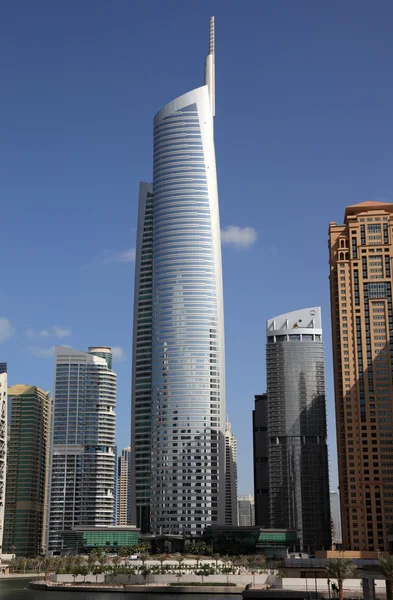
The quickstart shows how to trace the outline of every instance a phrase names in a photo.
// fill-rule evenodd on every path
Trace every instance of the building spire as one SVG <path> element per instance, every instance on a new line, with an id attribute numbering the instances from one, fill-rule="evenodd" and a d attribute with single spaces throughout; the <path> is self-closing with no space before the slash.
<path id="1" fill-rule="evenodd" d="M 214 19 L 214 15 L 210 18 L 209 41 L 209 52 L 205 60 L 205 83 L 208 87 L 209 92 L 210 104 L 213 118 L 215 115 L 215 38 Z"/>

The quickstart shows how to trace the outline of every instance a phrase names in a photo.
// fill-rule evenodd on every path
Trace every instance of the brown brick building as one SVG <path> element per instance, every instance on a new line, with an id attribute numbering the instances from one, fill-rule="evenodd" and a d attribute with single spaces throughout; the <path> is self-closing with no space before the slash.
<path id="1" fill-rule="evenodd" d="M 336 416 L 339 476 L 343 545 L 346 550 L 388 550 L 387 530 L 393 523 L 393 447 L 392 414 L 393 322 L 391 273 L 393 253 L 393 204 L 369 201 L 347 207 L 343 225 L 329 224 L 330 281 Z"/>

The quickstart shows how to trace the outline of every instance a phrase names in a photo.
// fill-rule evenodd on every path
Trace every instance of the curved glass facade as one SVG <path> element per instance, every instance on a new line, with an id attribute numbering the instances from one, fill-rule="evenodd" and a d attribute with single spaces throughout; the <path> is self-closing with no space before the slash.
<path id="1" fill-rule="evenodd" d="M 209 105 L 207 85 L 176 100 L 159 112 L 155 119 L 153 188 L 154 196 L 153 236 L 153 320 L 152 351 L 152 454 L 151 519 L 153 531 L 200 534 L 207 525 L 218 520 L 220 507 L 220 466 L 224 477 L 224 418 L 225 412 L 221 370 L 223 363 L 221 260 L 217 254 L 219 229 L 213 226 L 213 216 L 217 222 L 218 208 L 215 174 L 212 115 L 205 110 Z M 209 179 L 208 168 L 213 168 L 214 180 Z M 206 146 L 211 148 L 211 157 L 207 156 Z"/>
<path id="2" fill-rule="evenodd" d="M 331 545 L 329 498 L 327 441 L 324 369 L 324 351 L 320 326 L 320 308 L 293 312 L 276 318 L 268 322 L 266 358 L 267 365 L 268 428 L 269 444 L 268 460 L 269 470 L 269 503 L 271 527 L 297 530 L 301 547 L 305 550 L 326 549 Z"/>
<path id="3" fill-rule="evenodd" d="M 212 16 L 209 33 L 209 52 L 205 62 L 205 85 L 187 93 L 164 106 L 154 117 L 154 151 L 153 184 L 141 184 L 139 203 L 135 281 L 132 402 L 132 473 L 133 483 L 131 520 L 144 532 L 200 535 L 206 526 L 216 522 L 225 522 L 225 374 L 221 248 L 213 126 L 215 97 L 214 86 L 214 20 Z"/>
<path id="4" fill-rule="evenodd" d="M 109 348 L 105 357 L 94 356 L 94 348 L 88 354 L 64 347 L 56 347 L 56 358 L 55 388 L 52 421 L 50 504 L 48 535 L 48 550 L 57 553 L 62 550 L 63 540 L 59 532 L 79 526 L 113 525 L 115 478 L 115 429 L 116 375 L 108 366 L 111 362 L 111 354 Z"/>

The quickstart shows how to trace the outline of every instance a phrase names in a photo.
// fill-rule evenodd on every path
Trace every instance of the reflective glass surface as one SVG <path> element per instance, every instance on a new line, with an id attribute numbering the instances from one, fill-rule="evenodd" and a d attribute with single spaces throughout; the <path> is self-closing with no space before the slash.
<path id="1" fill-rule="evenodd" d="M 319 341 L 297 341 L 288 336 L 288 341 L 271 341 L 266 345 L 268 410 L 270 527 L 297 530 L 301 545 L 305 548 L 330 548 L 330 522 L 328 472 L 328 459 L 326 439 L 326 417 L 323 343 Z"/>
<path id="2" fill-rule="evenodd" d="M 205 161 L 197 104 L 192 104 L 167 116 L 155 126 L 154 137 L 153 295 L 152 376 L 152 442 L 151 519 L 152 531 L 161 532 L 200 534 L 206 525 L 218 519 L 219 443 L 221 398 L 216 271 L 213 249 L 213 237 Z"/>
<path id="3" fill-rule="evenodd" d="M 54 406 L 53 411 L 53 436 L 50 499 L 49 538 L 49 550 L 56 552 L 61 550 L 63 543 L 60 531 L 83 525 L 112 525 L 114 512 L 115 470 L 115 428 L 116 374 L 105 365 L 86 362 L 85 356 L 81 352 L 82 360 L 72 357 L 70 363 L 61 362 L 56 365 Z"/>

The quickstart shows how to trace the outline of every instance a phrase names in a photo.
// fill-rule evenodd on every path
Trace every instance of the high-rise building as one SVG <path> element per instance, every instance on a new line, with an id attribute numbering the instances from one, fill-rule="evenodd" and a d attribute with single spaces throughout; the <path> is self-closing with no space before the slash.
<path id="1" fill-rule="evenodd" d="M 250 494 L 238 497 L 238 526 L 251 526 L 255 525 L 255 512 L 254 497 Z"/>
<path id="2" fill-rule="evenodd" d="M 237 498 L 238 494 L 237 475 L 237 441 L 231 430 L 231 425 L 228 420 L 226 424 L 225 436 L 226 458 L 225 491 L 225 524 L 237 526 L 238 522 L 238 507 Z"/>
<path id="3" fill-rule="evenodd" d="M 324 365 L 324 348 L 322 340 L 321 311 L 319 307 L 296 310 L 267 320 L 266 370 L 267 374 L 269 497 L 270 528 L 296 529 L 301 549 L 308 552 L 320 549 L 331 549 L 331 537 L 326 416 Z"/>
<path id="4" fill-rule="evenodd" d="M 123 449 L 118 459 L 117 482 L 118 480 L 117 491 L 117 525 L 131 525 L 131 448 L 130 446 Z"/>
<path id="5" fill-rule="evenodd" d="M 219 215 L 213 129 L 214 103 L 214 18 L 210 23 L 209 53 L 205 63 L 205 85 L 184 94 L 163 107 L 154 117 L 154 154 L 153 185 L 142 184 L 140 189 L 135 284 L 132 407 L 132 468 L 134 485 L 132 492 L 132 521 L 144 531 L 200 535 L 207 525 L 225 522 L 225 373 L 222 278 Z"/>
<path id="6" fill-rule="evenodd" d="M 333 544 L 342 544 L 341 522 L 340 509 L 339 492 L 330 490 L 330 502 L 331 518 L 332 540 Z"/>
<path id="7" fill-rule="evenodd" d="M 393 204 L 369 201 L 347 207 L 343 226 L 330 222 L 329 231 L 331 308 L 339 478 L 343 548 L 354 550 L 388 550 L 387 532 L 393 525 L 393 424 L 392 420 L 393 400 L 392 374 L 393 360 L 392 332 L 393 324 L 391 263 L 393 256 Z"/>
<path id="8" fill-rule="evenodd" d="M 48 496 L 49 458 L 50 401 L 49 394 L 38 387 L 21 384 L 8 388 L 8 398 L 10 421 L 8 427 L 9 434 L 8 445 L 7 474 L 3 547 L 4 553 L 15 553 L 20 556 L 36 556 L 46 552 L 46 535 Z"/>
<path id="9" fill-rule="evenodd" d="M 132 475 L 131 498 L 131 513 L 132 523 L 138 526 L 144 534 L 150 530 L 150 497 L 151 475 L 151 454 L 152 376 L 152 292 L 153 270 L 153 193 L 152 184 L 141 183 L 139 197 L 134 292 L 133 354 L 132 371 L 132 402 L 131 433 L 133 448 L 131 455 L 131 471 Z"/>
<path id="10" fill-rule="evenodd" d="M 6 477 L 7 449 L 7 368 L 6 363 L 2 363 L 3 367 L 2 373 L 0 373 L 0 556 L 3 543 L 5 507 Z"/>
<path id="11" fill-rule="evenodd" d="M 255 407 L 253 411 L 253 455 L 254 477 L 255 515 L 255 524 L 268 529 L 270 525 L 269 500 L 269 479 L 268 456 L 268 432 L 267 393 L 259 395 L 255 395 Z"/>
<path id="12" fill-rule="evenodd" d="M 90 347 L 87 353 L 64 347 L 55 347 L 55 389 L 53 407 L 51 453 L 51 466 L 48 541 L 48 550 L 54 553 L 60 553 L 63 547 L 63 538 L 60 532 L 80 526 L 113 525 L 115 478 L 115 429 L 116 375 L 111 368 L 112 364 L 111 349 L 106 347 Z"/>

